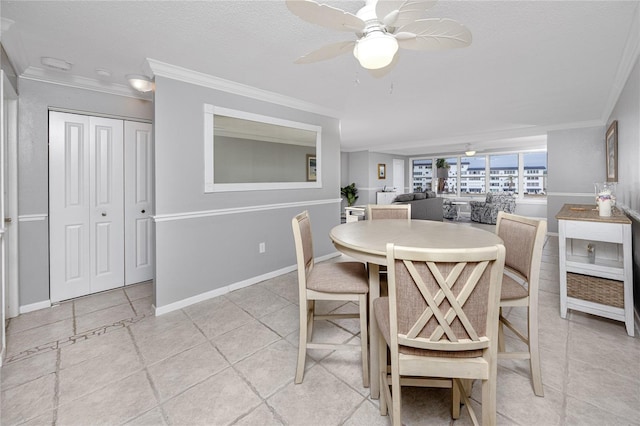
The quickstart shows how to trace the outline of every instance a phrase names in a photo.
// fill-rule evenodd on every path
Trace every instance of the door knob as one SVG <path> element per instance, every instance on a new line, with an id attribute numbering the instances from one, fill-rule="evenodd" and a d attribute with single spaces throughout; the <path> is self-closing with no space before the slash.
<path id="1" fill-rule="evenodd" d="M 144 213 L 143 214 L 147 211 L 144 209 L 140 211 L 142 212 L 140 213 Z"/>
<path id="2" fill-rule="evenodd" d="M 6 223 L 10 223 L 12 222 L 12 218 L 8 217 L 4 219 L 5 224 Z"/>
<path id="3" fill-rule="evenodd" d="M 103 217 L 107 216 L 107 213 L 106 212 L 102 212 L 101 214 Z"/>

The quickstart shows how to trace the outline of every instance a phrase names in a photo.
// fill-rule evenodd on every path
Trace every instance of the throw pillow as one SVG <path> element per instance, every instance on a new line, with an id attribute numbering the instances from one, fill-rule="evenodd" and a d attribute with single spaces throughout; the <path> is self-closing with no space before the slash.
<path id="1" fill-rule="evenodd" d="M 410 193 L 411 194 L 401 194 L 396 197 L 394 201 L 404 202 L 411 201 L 414 199 L 414 194 Z"/>
<path id="2" fill-rule="evenodd" d="M 427 194 L 426 194 L 422 192 L 417 192 L 419 193 L 414 193 L 414 200 L 419 200 L 427 198 Z"/>
<path id="3" fill-rule="evenodd" d="M 437 196 L 438 195 L 434 192 L 436 191 L 426 191 L 425 190 L 426 198 L 436 198 Z"/>

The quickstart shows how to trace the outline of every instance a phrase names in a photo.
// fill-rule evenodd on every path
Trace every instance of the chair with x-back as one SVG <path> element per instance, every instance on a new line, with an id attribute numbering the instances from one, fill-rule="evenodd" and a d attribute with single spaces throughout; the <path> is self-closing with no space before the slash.
<path id="1" fill-rule="evenodd" d="M 477 425 L 477 419 L 470 405 L 463 382 L 475 379 L 482 381 L 482 423 L 492 426 L 496 421 L 497 341 L 500 289 L 506 248 L 500 244 L 483 248 L 467 249 L 429 249 L 386 245 L 389 288 L 389 298 L 382 297 L 374 300 L 374 315 L 380 333 L 379 346 L 380 410 L 384 416 L 391 406 L 391 418 L 393 426 L 401 424 L 401 385 L 430 386 L 434 378 L 449 379 L 453 392 L 452 416 L 457 419 L 460 409 L 460 400 L 464 401 L 473 422 Z M 390 374 L 387 366 L 387 346 L 389 350 L 391 363 Z"/>
<path id="2" fill-rule="evenodd" d="M 505 273 L 503 279 L 500 305 L 501 309 L 499 331 L 499 359 L 529 359 L 534 392 L 538 396 L 544 396 L 541 374 L 538 333 L 538 291 L 542 254 L 547 227 L 546 220 L 537 220 L 503 212 L 499 212 L 497 217 L 496 232 L 503 240 L 506 250 Z M 522 334 L 504 315 L 504 308 L 527 307 L 527 335 Z M 528 348 L 527 352 L 507 352 L 504 336 L 504 330 L 505 326 L 513 332 L 515 336 L 527 344 Z"/>
<path id="3" fill-rule="evenodd" d="M 361 355 L 363 375 L 363 383 L 364 387 L 369 387 L 368 350 L 367 312 L 368 277 L 365 265 L 359 262 L 328 262 L 315 264 L 314 259 L 311 227 L 309 213 L 305 211 L 292 218 L 292 225 L 297 259 L 300 320 L 299 342 L 297 366 L 295 378 L 295 383 L 301 383 L 303 379 L 307 349 L 354 350 L 361 350 Z M 343 319 L 346 318 L 360 318 L 360 345 L 336 343 L 321 343 L 312 341 L 314 321 L 320 320 Z M 354 313 L 318 315 L 315 311 L 315 304 L 316 300 L 332 300 L 356 302 L 359 306 L 359 313 Z"/>

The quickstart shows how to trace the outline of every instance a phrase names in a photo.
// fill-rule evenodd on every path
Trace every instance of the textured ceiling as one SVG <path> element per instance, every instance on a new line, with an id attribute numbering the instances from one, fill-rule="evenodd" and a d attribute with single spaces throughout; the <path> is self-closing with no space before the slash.
<path id="1" fill-rule="evenodd" d="M 638 29 L 638 1 L 440 1 L 425 16 L 452 18 L 466 25 L 473 34 L 473 44 L 467 48 L 441 52 L 401 51 L 398 65 L 384 78 L 376 79 L 360 67 L 351 53 L 318 64 L 294 65 L 294 59 L 328 43 L 353 39 L 355 35 L 323 28 L 298 19 L 287 8 L 284 1 L 81 1 L 1 1 L 2 42 L 18 72 L 33 77 L 126 90 L 125 74 L 144 73 L 146 57 L 302 100 L 330 109 L 341 119 L 342 149 L 350 151 L 365 149 L 410 154 L 462 150 L 467 142 L 481 149 L 497 148 L 506 141 L 531 144 L 532 136 L 545 134 L 549 129 L 604 123 L 624 80 L 627 55 L 637 55 Z M 44 69 L 39 60 L 43 56 L 64 59 L 74 65 L 69 73 Z M 327 3 L 355 13 L 365 2 L 361 1 L 332 1 Z M 110 69 L 112 77 L 98 78 L 95 68 Z"/>

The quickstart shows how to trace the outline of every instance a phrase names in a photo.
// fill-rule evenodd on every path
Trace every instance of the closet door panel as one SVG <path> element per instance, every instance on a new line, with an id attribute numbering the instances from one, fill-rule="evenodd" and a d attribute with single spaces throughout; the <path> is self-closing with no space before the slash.
<path id="1" fill-rule="evenodd" d="M 91 252 L 91 292 L 103 291 L 124 285 L 124 208 L 123 193 L 124 189 L 123 170 L 123 122 L 119 120 L 91 117 L 90 122 L 91 129 L 90 152 L 90 158 L 92 162 L 91 185 L 90 240 L 93 246 Z"/>
<path id="2" fill-rule="evenodd" d="M 154 229 L 152 218 L 154 205 L 153 194 L 153 171 L 152 167 L 153 151 L 152 126 L 146 123 L 130 122 L 125 122 L 125 260 L 126 264 L 125 281 L 127 285 L 149 280 L 154 277 Z"/>
<path id="3" fill-rule="evenodd" d="M 50 159 L 49 172 L 50 266 L 50 277 L 51 301 L 55 302 L 90 293 L 90 221 L 89 217 L 90 201 L 89 117 L 79 115 L 51 112 L 49 130 Z"/>

